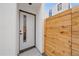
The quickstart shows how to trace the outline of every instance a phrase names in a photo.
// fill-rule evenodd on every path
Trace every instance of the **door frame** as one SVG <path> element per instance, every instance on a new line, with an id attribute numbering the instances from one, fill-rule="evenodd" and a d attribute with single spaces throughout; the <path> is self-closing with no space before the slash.
<path id="1" fill-rule="evenodd" d="M 20 29 L 20 12 L 26 13 L 34 16 L 34 21 L 35 19 L 34 24 L 34 33 L 35 31 L 34 36 L 34 46 L 21 50 L 20 49 L 20 33 L 19 36 L 19 55 L 21 53 L 34 47 L 36 47 L 36 14 L 32 13 L 19 9 L 19 31 Z"/>

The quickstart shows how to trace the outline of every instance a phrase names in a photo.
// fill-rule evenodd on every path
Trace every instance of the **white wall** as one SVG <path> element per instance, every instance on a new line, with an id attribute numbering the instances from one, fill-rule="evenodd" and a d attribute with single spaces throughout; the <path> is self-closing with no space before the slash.
<path id="1" fill-rule="evenodd" d="M 39 5 L 40 5 L 39 3 L 37 7 L 30 7 L 25 4 L 21 3 L 23 4 L 14 4 L 10 3 L 12 4 L 5 3 L 7 4 L 3 3 L 5 4 L 0 4 L 0 28 L 1 26 L 0 31 L 0 55 L 17 55 L 19 52 L 19 25 L 18 27 L 19 23 L 19 11 L 17 10 L 21 9 L 25 11 L 33 13 L 37 15 L 37 12 L 40 12 L 38 11 L 39 9 Z M 40 40 L 39 40 L 39 36 L 38 37 L 38 38 L 35 40 L 40 42 L 37 45 L 37 47 L 40 47 L 38 48 L 41 52 L 42 51 L 42 47 L 41 46 L 42 46 L 41 41 L 42 43 L 42 37 L 41 35 Z M 42 34 L 43 33 L 41 31 L 43 30 L 41 28 L 42 24 L 40 27 L 41 22 L 39 22 L 38 21 L 39 27 L 40 30 L 37 31 L 39 32 L 40 31 L 41 32 L 41 34 L 39 33 L 36 35 L 40 35 Z M 40 13 L 39 17 L 41 15 Z M 40 19 L 38 20 L 40 21 Z M 40 45 L 39 44 L 40 43 Z"/>
<path id="2" fill-rule="evenodd" d="M 44 14 L 45 16 L 44 11 L 44 4 L 41 4 L 41 5 L 37 13 L 37 17 L 36 26 L 36 46 L 39 50 L 42 54 L 44 51 L 44 22 L 45 18 Z"/>
<path id="3" fill-rule="evenodd" d="M 21 3 L 19 4 L 18 5 L 18 10 L 21 9 L 25 11 L 30 12 L 36 14 L 36 46 L 41 53 L 45 52 L 44 51 L 44 25 L 43 27 L 44 23 L 44 4 L 36 3 L 38 4 L 33 4 L 33 6 L 29 6 L 26 4 Z M 18 21 L 17 20 L 17 22 L 18 22 Z M 18 23 L 17 24 L 18 26 Z M 17 30 L 17 32 L 18 32 L 18 31 Z M 18 45 L 18 44 L 17 43 L 17 45 Z M 17 48 L 17 50 L 18 50 L 18 49 Z"/>
<path id="4" fill-rule="evenodd" d="M 35 3 L 31 5 L 28 5 L 28 3 L 19 3 L 17 4 L 18 8 L 19 11 L 19 9 L 29 12 L 36 14 L 38 9 L 40 5 L 40 3 Z"/>
<path id="5" fill-rule="evenodd" d="M 11 4 L 7 3 L 0 3 L 0 56 L 3 55 L 3 56 L 6 55 L 4 56 L 9 55 L 16 55 L 16 4 L 12 3 Z"/>
<path id="6" fill-rule="evenodd" d="M 18 16 L 18 20 L 17 20 L 17 35 L 18 37 L 17 38 L 18 40 L 17 40 L 17 53 L 19 53 L 19 34 L 18 33 L 19 33 L 19 31 L 18 32 L 19 28 L 18 25 L 19 25 L 19 9 L 24 10 L 25 11 L 36 14 L 36 18 L 37 18 L 37 13 L 39 9 L 40 3 L 36 3 L 30 6 L 27 3 L 19 3 L 17 4 L 17 11 L 18 11 L 17 17 Z M 36 39 L 36 43 L 39 39 L 38 39 L 39 37 Z M 37 34 L 36 36 L 40 34 Z M 40 49 L 39 47 L 38 49 Z M 38 20 L 38 19 L 35 19 Z M 37 44 L 36 44 L 37 47 Z M 37 21 L 36 21 L 37 22 Z"/>

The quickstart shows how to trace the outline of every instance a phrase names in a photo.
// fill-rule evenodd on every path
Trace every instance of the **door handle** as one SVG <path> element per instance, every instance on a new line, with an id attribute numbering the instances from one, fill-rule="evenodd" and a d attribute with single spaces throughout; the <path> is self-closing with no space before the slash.
<path id="1" fill-rule="evenodd" d="M 19 32 L 20 35 L 22 35 L 21 29 Z"/>
<path id="2" fill-rule="evenodd" d="M 22 35 L 21 31 L 19 34 Z"/>

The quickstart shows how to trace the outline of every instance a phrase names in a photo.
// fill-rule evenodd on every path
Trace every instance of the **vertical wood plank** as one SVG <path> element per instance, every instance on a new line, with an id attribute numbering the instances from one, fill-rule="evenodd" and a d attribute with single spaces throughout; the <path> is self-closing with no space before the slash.
<path id="1" fill-rule="evenodd" d="M 79 7 L 76 7 L 72 9 L 72 55 L 75 56 L 79 56 Z"/>

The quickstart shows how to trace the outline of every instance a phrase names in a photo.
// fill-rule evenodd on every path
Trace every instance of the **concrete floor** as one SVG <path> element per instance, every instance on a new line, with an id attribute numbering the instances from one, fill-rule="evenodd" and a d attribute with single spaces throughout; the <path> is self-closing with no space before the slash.
<path id="1" fill-rule="evenodd" d="M 32 48 L 32 49 L 26 51 L 20 54 L 19 56 L 42 56 L 42 55 L 36 48 Z"/>

